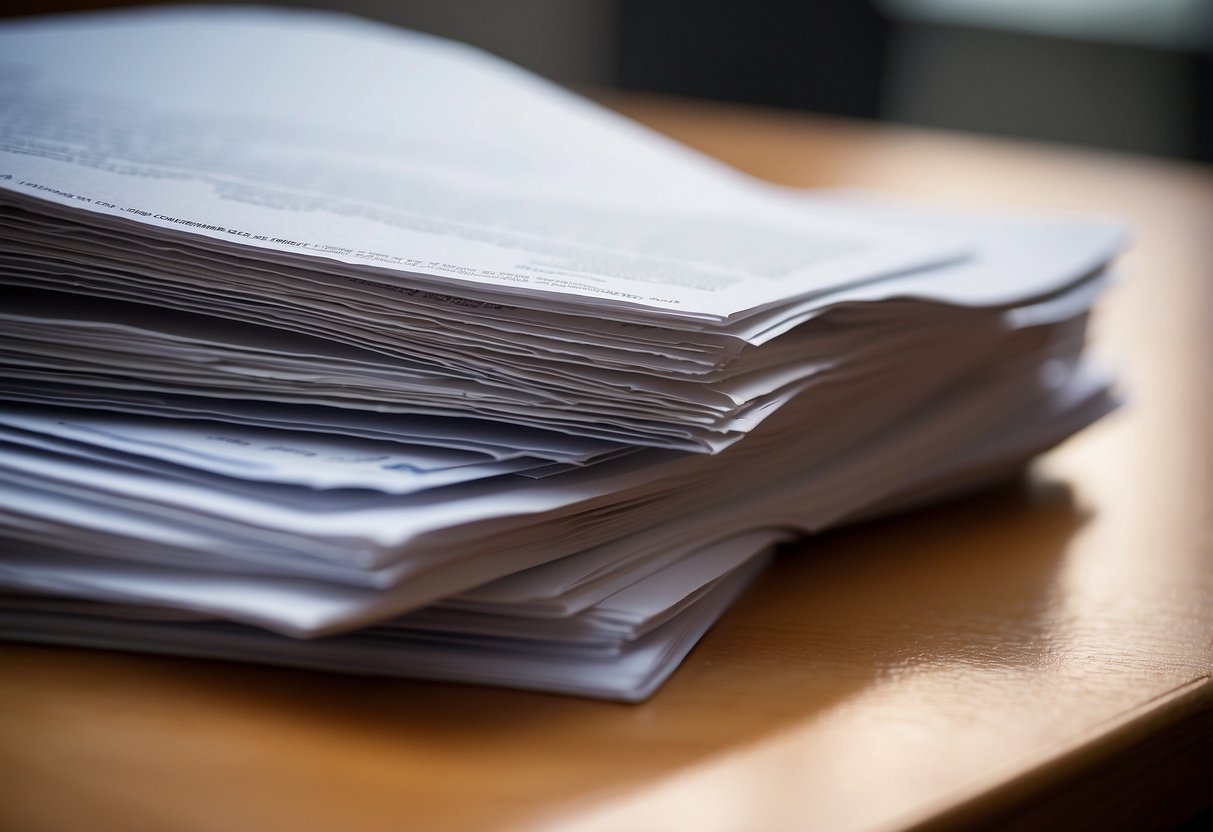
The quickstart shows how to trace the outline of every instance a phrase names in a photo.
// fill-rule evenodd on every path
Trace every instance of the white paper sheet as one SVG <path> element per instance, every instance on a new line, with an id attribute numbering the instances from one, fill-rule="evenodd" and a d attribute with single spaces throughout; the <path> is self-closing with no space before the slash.
<path id="1" fill-rule="evenodd" d="M 764 197 L 763 189 L 568 93 L 469 48 L 329 15 L 241 10 L 184 10 L 77 19 L 71 25 L 30 21 L 0 30 L 0 47 L 15 70 L 8 75 L 10 113 L 0 134 L 0 186 L 24 207 L 43 202 L 71 208 L 110 228 L 132 222 L 243 249 L 247 257 L 312 258 L 399 278 L 401 287 L 451 286 L 537 300 L 547 294 L 595 303 L 647 308 L 710 319 L 964 254 L 956 240 L 874 233 L 859 224 L 815 220 Z M 312 55 L 343 54 L 340 73 Z M 342 78 L 357 79 L 358 95 L 350 95 Z M 658 171 L 662 188 L 649 187 Z"/>

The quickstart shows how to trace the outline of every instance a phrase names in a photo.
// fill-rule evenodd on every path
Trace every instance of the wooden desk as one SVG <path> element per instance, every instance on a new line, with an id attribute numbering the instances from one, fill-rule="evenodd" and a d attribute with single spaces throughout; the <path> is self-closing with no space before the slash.
<path id="1" fill-rule="evenodd" d="M 495 829 L 626 830 L 884 829 L 985 823 L 1141 826 L 1175 821 L 1213 801 L 1213 403 L 1213 172 L 1169 163 L 712 106 L 628 98 L 626 112 L 757 175 L 799 186 L 858 184 L 916 197 L 1111 214 L 1133 222 L 1138 240 L 1096 329 L 1101 350 L 1122 357 L 1132 405 L 1047 457 L 1031 482 L 885 523 L 822 537 L 782 560 L 706 638 L 668 685 L 644 706 L 625 706 L 489 689 L 331 676 L 220 663 L 25 646 L 0 648 L 0 828 L 8 830 L 308 830 Z"/>

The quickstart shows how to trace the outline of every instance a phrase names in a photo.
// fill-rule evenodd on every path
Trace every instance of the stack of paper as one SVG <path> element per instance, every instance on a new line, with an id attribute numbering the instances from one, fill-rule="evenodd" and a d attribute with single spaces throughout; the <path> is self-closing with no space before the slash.
<path id="1" fill-rule="evenodd" d="M 498 60 L 464 46 L 341 17 L 313 13 L 189 9 L 11 23 L 0 30 L 0 261 L 5 301 L 0 311 L 0 635 L 10 638 L 499 684 L 633 700 L 649 695 L 752 578 L 772 545 L 822 528 L 936 499 L 1000 478 L 1110 409 L 1107 380 L 1082 359 L 1085 322 L 1123 232 L 1103 222 L 953 215 L 849 194 L 803 195 L 753 181 Z"/>

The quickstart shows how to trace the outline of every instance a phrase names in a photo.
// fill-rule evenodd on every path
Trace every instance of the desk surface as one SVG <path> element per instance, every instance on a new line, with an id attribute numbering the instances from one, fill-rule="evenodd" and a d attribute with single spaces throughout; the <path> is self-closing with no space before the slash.
<path id="1" fill-rule="evenodd" d="M 1057 819 L 1173 822 L 1213 800 L 1213 373 L 1213 171 L 1170 163 L 708 105 L 628 98 L 625 112 L 758 176 L 797 186 L 856 185 L 942 201 L 1104 213 L 1130 220 L 1138 238 L 1096 326 L 1097 346 L 1122 361 L 1132 405 L 1044 458 L 1029 482 L 902 518 L 820 537 L 781 560 L 707 636 L 665 688 L 644 706 L 624 706 L 535 694 L 67 649 L 3 646 L 0 653 L 0 828 L 18 830 L 230 830 L 562 829 L 878 829 Z"/>

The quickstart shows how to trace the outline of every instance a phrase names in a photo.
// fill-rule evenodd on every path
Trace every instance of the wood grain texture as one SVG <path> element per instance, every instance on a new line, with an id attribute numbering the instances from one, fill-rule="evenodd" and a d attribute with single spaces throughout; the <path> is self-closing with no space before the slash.
<path id="1" fill-rule="evenodd" d="M 1064 821 L 1069 828 L 1166 824 L 1213 801 L 1213 429 L 1213 172 L 1184 165 L 914 130 L 900 130 L 732 107 L 630 97 L 615 103 L 628 114 L 758 176 L 796 186 L 858 185 L 947 203 L 1093 212 L 1125 218 L 1137 239 L 1095 328 L 1097 348 L 1121 363 L 1130 406 L 1044 458 L 1026 482 L 933 509 L 815 539 L 786 554 L 705 639 L 666 687 L 644 706 L 623 706 L 534 694 L 66 649 L 0 647 L 0 830 L 337 830 L 891 829 Z"/>

